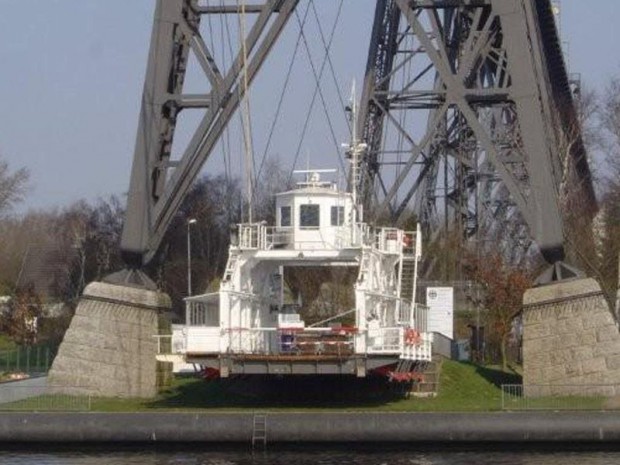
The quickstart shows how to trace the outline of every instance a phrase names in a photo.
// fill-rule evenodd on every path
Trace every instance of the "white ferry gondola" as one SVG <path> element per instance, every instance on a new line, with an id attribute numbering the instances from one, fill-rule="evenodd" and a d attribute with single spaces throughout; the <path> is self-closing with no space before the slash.
<path id="1" fill-rule="evenodd" d="M 186 298 L 186 323 L 183 329 L 183 350 L 186 362 L 200 365 L 212 376 L 226 377 L 238 374 L 314 375 L 347 374 L 361 377 L 373 372 L 392 375 L 399 380 L 408 380 L 417 363 L 431 360 L 432 335 L 426 331 L 426 308 L 414 303 L 417 263 L 421 254 L 420 231 L 407 231 L 390 227 L 374 228 L 359 220 L 361 213 L 354 194 L 338 190 L 336 183 L 321 180 L 327 169 L 298 172 L 306 177 L 295 189 L 276 195 L 276 225 L 268 225 L 263 222 L 237 225 L 232 237 L 227 265 L 218 292 Z M 354 308 L 334 310 L 333 315 L 318 324 L 307 325 L 295 305 L 285 302 L 283 277 L 288 267 L 326 267 L 350 267 L 356 270 L 357 278 L 354 284 Z M 338 323 L 345 315 L 355 325 Z"/>

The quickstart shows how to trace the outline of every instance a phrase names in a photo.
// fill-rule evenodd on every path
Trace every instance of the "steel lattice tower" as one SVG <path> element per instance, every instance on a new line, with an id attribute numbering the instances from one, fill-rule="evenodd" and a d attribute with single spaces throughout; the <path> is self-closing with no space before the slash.
<path id="1" fill-rule="evenodd" d="M 546 0 L 378 0 L 365 79 L 359 132 L 369 145 L 361 171 L 366 173 L 357 189 L 370 209 L 375 205 L 374 217 L 389 214 L 394 221 L 413 212 L 423 225 L 427 238 L 447 229 L 464 241 L 470 238 L 490 242 L 514 260 L 528 248 L 532 237 L 548 261 L 554 262 L 563 258 L 562 200 L 567 189 L 578 189 L 591 205 L 595 204 L 590 174 L 581 140 L 565 67 L 550 2 Z M 566 181 L 568 171 L 574 174 L 571 182 Z"/>
<path id="2" fill-rule="evenodd" d="M 583 144 L 575 125 L 577 119 L 549 0 L 377 0 L 357 132 L 369 147 L 360 160 L 358 193 L 376 218 L 388 212 L 393 221 L 413 211 L 431 237 L 446 226 L 463 238 L 491 239 L 509 249 L 533 237 L 550 263 L 563 258 L 562 198 L 565 192 L 572 189 L 594 206 L 594 196 Z M 131 267 L 140 267 L 153 257 L 174 214 L 232 117 L 244 95 L 243 79 L 252 82 L 300 0 L 258 0 L 244 9 L 253 20 L 231 63 L 224 69 L 200 32 L 200 21 L 206 16 L 240 16 L 239 2 L 226 0 L 213 7 L 195 0 L 157 0 L 122 242 L 125 259 Z M 170 159 L 177 119 L 183 109 L 204 109 L 204 116 L 185 151 L 178 160 Z M 191 95 L 183 90 L 189 54 L 194 54 L 202 70 L 209 92 Z"/>

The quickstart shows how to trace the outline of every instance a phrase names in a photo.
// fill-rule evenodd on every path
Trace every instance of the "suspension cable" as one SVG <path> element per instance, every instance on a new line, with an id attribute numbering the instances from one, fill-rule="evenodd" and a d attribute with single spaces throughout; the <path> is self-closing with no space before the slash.
<path id="1" fill-rule="evenodd" d="M 339 84 L 331 56 L 329 53 L 329 49 L 318 14 L 316 7 L 314 2 L 310 2 L 317 22 L 319 32 L 321 39 L 327 58 L 331 76 L 334 82 L 334 87 L 335 87 L 345 121 L 350 131 L 351 131 L 351 123 L 347 117 L 346 106 Z M 340 17 L 342 10 L 344 1 L 340 0 L 337 12 L 336 18 Z"/>
<path id="2" fill-rule="evenodd" d="M 309 124 L 310 119 L 316 100 L 317 94 L 320 98 L 330 130 L 330 134 L 338 155 L 338 160 L 343 172 L 346 171 L 340 152 L 338 143 L 330 116 L 320 84 L 322 76 L 326 66 L 329 53 L 340 17 L 338 16 L 334 23 L 331 31 L 326 54 L 323 59 L 320 69 L 318 73 L 314 64 L 311 51 L 303 29 L 300 31 L 305 48 L 308 55 L 309 63 L 312 70 L 315 81 L 315 86 L 309 109 L 305 120 L 301 138 L 296 151 L 294 160 L 288 182 L 291 181 L 294 168 L 297 162 L 302 149 L 303 143 Z M 296 11 L 296 18 L 301 27 L 301 21 Z"/>
<path id="3" fill-rule="evenodd" d="M 261 159 L 259 169 L 256 176 L 256 180 L 260 179 L 272 140 L 281 111 L 285 95 L 292 75 L 292 71 L 294 66 L 301 42 L 301 32 L 297 38 L 294 50 L 290 60 L 286 76 L 276 109 L 276 112 L 270 128 L 267 141 Z M 309 11 L 309 4 L 304 14 L 301 27 L 305 27 Z"/>

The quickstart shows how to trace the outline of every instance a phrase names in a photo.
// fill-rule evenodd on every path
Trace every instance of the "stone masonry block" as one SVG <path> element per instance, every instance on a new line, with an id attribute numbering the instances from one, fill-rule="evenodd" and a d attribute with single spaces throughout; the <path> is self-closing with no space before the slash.
<path id="1" fill-rule="evenodd" d="M 541 322 L 528 326 L 528 340 L 544 338 L 551 336 L 553 333 L 552 329 L 549 324 Z"/>
<path id="2" fill-rule="evenodd" d="M 531 289 L 526 292 L 524 298 L 523 337 L 524 381 L 525 387 L 546 384 L 557 387 L 577 384 L 590 385 L 607 385 L 620 384 L 620 336 L 611 312 L 598 284 L 593 279 L 573 279 Z"/>
<path id="3" fill-rule="evenodd" d="M 583 346 L 570 349 L 569 353 L 571 357 L 568 361 L 574 360 L 579 361 L 585 361 L 593 358 L 593 348 L 588 346 Z"/>
<path id="4" fill-rule="evenodd" d="M 568 363 L 564 366 L 565 370 L 566 377 L 557 384 L 565 383 L 563 384 L 567 383 L 566 379 L 574 381 L 577 377 L 583 376 L 583 363 L 576 361 Z"/>
<path id="5" fill-rule="evenodd" d="M 565 379 L 566 375 L 566 369 L 565 365 L 557 365 L 551 367 L 546 370 L 546 378 L 549 382 L 553 383 Z"/>
<path id="6" fill-rule="evenodd" d="M 584 375 L 588 375 L 594 373 L 601 373 L 607 371 L 607 363 L 605 357 L 598 357 L 600 358 L 595 358 L 582 362 L 581 367 L 582 365 L 582 370 Z"/>
<path id="7" fill-rule="evenodd" d="M 542 338 L 531 340 L 530 339 L 524 340 L 524 346 L 523 348 L 524 354 L 531 355 L 542 352 L 548 351 L 550 347 L 556 344 L 555 338 L 551 337 L 545 337 L 547 338 Z"/>
<path id="8" fill-rule="evenodd" d="M 615 325 L 611 325 L 603 327 L 597 329 L 597 342 L 602 343 L 620 340 L 620 335 Z"/>
<path id="9" fill-rule="evenodd" d="M 591 329 L 592 330 L 584 330 L 574 335 L 575 336 L 573 339 L 577 345 L 584 346 L 590 346 L 594 347 L 597 341 L 596 334 L 595 330 Z"/>
<path id="10" fill-rule="evenodd" d="M 554 326 L 552 322 L 548 322 L 547 325 L 552 333 L 556 334 L 565 335 L 571 336 L 580 333 L 583 329 L 582 322 L 580 318 L 571 317 L 570 319 L 558 320 Z"/>
<path id="11" fill-rule="evenodd" d="M 608 343 L 602 344 L 596 344 L 593 350 L 593 354 L 595 357 L 602 356 L 616 355 L 620 355 L 620 341 L 609 341 Z"/>
<path id="12" fill-rule="evenodd" d="M 538 367 L 542 367 L 547 366 L 550 362 L 550 354 L 544 351 L 532 352 L 524 352 L 524 358 L 527 357 L 528 362 L 533 366 Z"/>
<path id="13" fill-rule="evenodd" d="M 620 370 L 620 355 L 611 355 L 613 356 L 608 356 L 606 360 L 607 367 L 611 370 Z"/>
<path id="14" fill-rule="evenodd" d="M 102 283 L 91 283 L 87 288 L 60 348 L 49 375 L 49 383 L 57 389 L 79 389 L 102 396 L 137 397 L 151 397 L 156 394 L 156 342 L 153 337 L 157 332 L 158 312 L 166 310 L 170 303 L 169 298 L 162 293 Z"/>
<path id="15" fill-rule="evenodd" d="M 604 311 L 593 315 L 583 316 L 583 325 L 584 329 L 598 328 L 611 325 L 614 325 L 613 317 L 608 311 Z"/>

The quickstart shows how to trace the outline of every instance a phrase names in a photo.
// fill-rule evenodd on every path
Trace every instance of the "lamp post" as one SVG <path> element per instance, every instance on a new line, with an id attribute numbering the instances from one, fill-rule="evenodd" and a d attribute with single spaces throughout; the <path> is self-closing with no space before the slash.
<path id="1" fill-rule="evenodd" d="M 187 225 L 187 279 L 188 293 L 188 297 L 192 295 L 191 259 L 191 225 L 196 223 L 198 221 L 193 218 L 188 220 Z"/>

